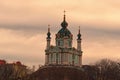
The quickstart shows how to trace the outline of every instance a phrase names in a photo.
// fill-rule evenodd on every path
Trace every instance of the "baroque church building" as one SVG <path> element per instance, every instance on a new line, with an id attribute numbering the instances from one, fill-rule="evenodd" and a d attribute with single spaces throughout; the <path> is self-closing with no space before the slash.
<path id="1" fill-rule="evenodd" d="M 45 53 L 45 64 L 46 66 L 53 65 L 68 66 L 76 66 L 81 67 L 82 65 L 82 58 L 81 43 L 81 39 L 80 28 L 77 35 L 78 39 L 77 37 L 77 49 L 72 46 L 73 44 L 73 35 L 68 28 L 68 23 L 66 21 L 66 16 L 64 12 L 64 16 L 63 21 L 61 24 L 61 28 L 57 33 L 55 36 L 56 36 L 55 41 L 56 39 L 56 45 L 54 46 L 51 45 L 51 35 L 50 28 L 48 28 L 47 39 L 46 37 L 47 43 Z"/>
<path id="2" fill-rule="evenodd" d="M 51 43 L 51 35 L 50 28 L 48 28 L 48 31 L 46 40 L 47 42 L 45 52 L 45 65 L 39 68 L 36 72 L 31 75 L 31 79 L 36 80 L 87 80 L 86 74 L 83 68 L 82 67 L 82 56 L 81 43 L 81 39 L 80 28 L 79 28 L 76 41 L 77 41 L 77 48 L 74 48 L 73 45 L 73 35 L 68 28 L 68 23 L 66 21 L 66 16 L 64 12 L 63 22 L 61 24 L 61 28 L 57 33 L 55 36 L 55 40 L 56 42 L 55 46 L 52 46 Z"/>

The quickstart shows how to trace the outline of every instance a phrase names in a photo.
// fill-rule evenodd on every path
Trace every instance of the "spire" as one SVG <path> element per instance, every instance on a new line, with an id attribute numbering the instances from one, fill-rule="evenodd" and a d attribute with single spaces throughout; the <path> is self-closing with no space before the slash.
<path id="1" fill-rule="evenodd" d="M 48 32 L 50 32 L 50 25 L 48 25 Z"/>
<path id="2" fill-rule="evenodd" d="M 51 36 L 50 29 L 50 25 L 48 25 L 48 28 L 47 39 L 51 39 L 50 34 Z"/>
<path id="3" fill-rule="evenodd" d="M 64 22 L 66 19 L 65 11 L 66 12 L 64 9 Z"/>
<path id="4" fill-rule="evenodd" d="M 81 40 L 80 28 L 80 27 L 79 25 L 79 29 L 77 37 L 78 35 L 78 39 L 76 40 Z"/>
<path id="5" fill-rule="evenodd" d="M 63 22 L 61 24 L 62 27 L 65 28 L 69 25 L 68 24 L 66 21 L 66 17 L 65 13 L 66 11 L 64 9 L 64 15 Z"/>
<path id="6" fill-rule="evenodd" d="M 79 30 L 78 34 L 80 34 L 80 27 L 79 25 Z"/>

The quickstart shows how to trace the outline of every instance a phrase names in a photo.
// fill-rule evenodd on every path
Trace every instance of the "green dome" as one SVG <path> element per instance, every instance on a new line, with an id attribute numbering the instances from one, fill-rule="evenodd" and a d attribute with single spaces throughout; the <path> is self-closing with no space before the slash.
<path id="1" fill-rule="evenodd" d="M 68 23 L 66 21 L 65 15 L 64 13 L 63 23 L 62 21 L 61 26 L 62 28 L 58 31 L 57 35 L 58 34 L 60 38 L 67 37 L 72 38 L 71 35 L 72 35 L 70 31 L 67 29 Z"/>
<path id="2" fill-rule="evenodd" d="M 58 32 L 58 33 L 60 36 L 61 37 L 65 37 L 66 36 L 70 37 L 71 33 L 67 28 L 61 28 Z"/>

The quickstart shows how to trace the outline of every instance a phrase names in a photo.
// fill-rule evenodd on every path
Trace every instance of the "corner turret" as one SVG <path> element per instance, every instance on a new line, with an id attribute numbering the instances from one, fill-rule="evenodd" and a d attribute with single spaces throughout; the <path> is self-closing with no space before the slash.
<path id="1" fill-rule="evenodd" d="M 46 50 L 50 48 L 51 36 L 50 29 L 50 25 L 48 25 L 48 31 L 46 40 L 47 40 Z"/>

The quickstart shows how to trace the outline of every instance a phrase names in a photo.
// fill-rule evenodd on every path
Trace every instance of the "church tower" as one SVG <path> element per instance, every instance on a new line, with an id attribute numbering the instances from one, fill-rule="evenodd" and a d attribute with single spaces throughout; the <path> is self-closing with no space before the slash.
<path id="1" fill-rule="evenodd" d="M 69 29 L 68 28 L 68 22 L 67 24 L 66 19 L 65 10 L 64 13 L 63 22 L 61 24 L 61 28 L 57 33 L 55 36 L 56 36 L 55 41 L 56 39 L 56 44 L 55 46 L 51 46 L 50 41 L 51 43 L 51 36 L 50 38 L 51 33 L 50 32 L 50 28 L 48 28 L 47 39 L 46 37 L 47 41 L 47 44 L 45 52 L 45 65 L 47 66 L 51 65 L 64 66 L 77 66 L 81 67 L 82 65 L 82 58 L 81 43 L 81 38 L 80 29 L 79 27 L 77 42 L 77 49 L 72 46 L 73 40 L 73 36 Z"/>
<path id="2" fill-rule="evenodd" d="M 79 28 L 79 29 L 77 37 L 78 37 L 77 40 L 77 49 L 79 53 L 82 53 L 81 48 L 81 38 L 80 27 Z M 80 60 L 78 61 L 80 61 L 79 64 L 82 65 L 82 55 L 80 56 L 79 57 Z"/>
<path id="3" fill-rule="evenodd" d="M 51 34 L 50 31 L 50 27 L 49 26 L 51 25 L 48 25 L 48 31 L 46 41 L 47 41 L 46 50 L 49 50 L 51 41 L 51 36 L 50 38 Z M 49 55 L 47 53 L 45 56 L 45 64 L 48 64 Z"/>

